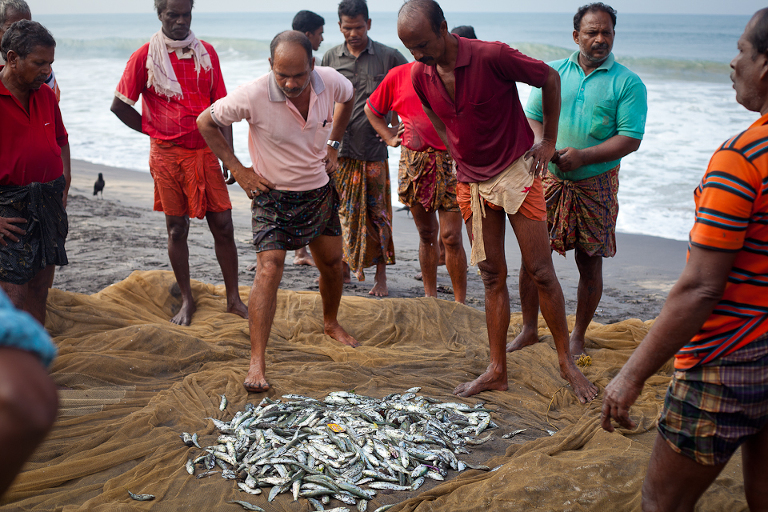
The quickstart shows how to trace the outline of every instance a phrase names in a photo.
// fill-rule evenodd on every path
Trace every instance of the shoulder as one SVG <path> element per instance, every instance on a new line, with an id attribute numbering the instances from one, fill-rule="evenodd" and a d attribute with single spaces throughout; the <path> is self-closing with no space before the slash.
<path id="1" fill-rule="evenodd" d="M 200 41 L 208 53 L 213 57 L 218 57 L 217 53 L 213 45 L 205 41 L 201 40 Z"/>
<path id="2" fill-rule="evenodd" d="M 734 152 L 739 154 L 746 160 L 751 162 L 768 153 L 768 125 L 760 125 L 751 127 L 735 136 L 723 143 L 716 153 L 730 152 Z"/>
<path id="3" fill-rule="evenodd" d="M 343 48 L 343 44 L 341 44 L 331 48 L 325 52 L 321 61 L 325 62 L 329 59 L 333 58 L 337 58 L 342 55 Z"/>
<path id="4" fill-rule="evenodd" d="M 349 82 L 345 77 L 334 68 L 329 66 L 315 66 L 314 71 L 318 74 L 325 84 L 330 85 L 344 84 L 345 82 Z"/>
<path id="5" fill-rule="evenodd" d="M 570 68 L 572 62 L 568 57 L 563 59 L 559 59 L 554 61 L 547 62 L 548 65 L 560 73 Z"/>
<path id="6" fill-rule="evenodd" d="M 148 54 L 149 48 L 149 42 L 147 42 L 138 49 L 131 55 L 130 60 L 146 60 Z"/>
<path id="7" fill-rule="evenodd" d="M 644 85 L 640 77 L 633 71 L 624 65 L 615 61 L 611 71 L 613 75 L 621 78 L 625 83 L 633 85 Z"/>
<path id="8" fill-rule="evenodd" d="M 380 54 L 388 58 L 393 58 L 398 60 L 402 60 L 403 63 L 407 62 L 407 59 L 396 49 L 373 40 L 371 40 L 375 52 Z"/>

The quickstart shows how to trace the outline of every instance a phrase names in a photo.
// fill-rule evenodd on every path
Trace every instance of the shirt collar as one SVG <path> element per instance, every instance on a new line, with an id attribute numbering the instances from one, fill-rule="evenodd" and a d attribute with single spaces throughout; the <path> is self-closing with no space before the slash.
<path id="1" fill-rule="evenodd" d="M 456 68 L 467 66 L 470 64 L 472 52 L 471 51 L 471 41 L 468 39 L 459 37 L 453 34 L 450 35 L 456 38 L 458 42 L 458 48 L 455 67 Z M 425 65 L 425 75 L 435 75 L 435 66 L 429 66 Z"/>
<path id="2" fill-rule="evenodd" d="M 604 62 L 597 68 L 593 71 L 604 70 L 608 71 L 612 68 L 615 62 L 615 58 L 612 52 L 611 52 Z M 570 56 L 569 60 L 581 69 L 578 58 L 581 51 L 576 51 Z"/>
<path id="3" fill-rule="evenodd" d="M 763 115 L 756 121 L 750 126 L 750 129 L 754 128 L 768 124 L 768 113 L 764 114 L 766 115 Z"/>
<path id="4" fill-rule="evenodd" d="M 269 101 L 274 102 L 285 102 L 286 98 L 284 94 L 277 84 L 273 71 L 270 71 L 269 76 L 269 82 L 268 93 Z M 315 95 L 319 95 L 324 91 L 325 86 L 321 76 L 313 69 L 310 74 L 310 86 L 315 93 Z"/>
<path id="5" fill-rule="evenodd" d="M 367 52 L 373 56 L 375 53 L 373 41 L 369 36 L 368 41 L 366 48 L 361 52 L 361 56 L 363 52 Z M 355 58 L 349 51 L 347 47 L 346 40 L 340 47 L 340 51 L 339 55 L 343 55 Z"/>

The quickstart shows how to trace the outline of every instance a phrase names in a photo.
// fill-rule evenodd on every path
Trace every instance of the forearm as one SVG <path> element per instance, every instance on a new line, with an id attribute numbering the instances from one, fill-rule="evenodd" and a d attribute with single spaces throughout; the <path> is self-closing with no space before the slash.
<path id="1" fill-rule="evenodd" d="M 63 174 L 65 178 L 66 182 L 65 189 L 65 193 L 67 193 L 70 187 L 71 183 L 71 160 L 70 147 L 68 143 L 61 147 L 61 156 L 63 167 Z"/>
<path id="2" fill-rule="evenodd" d="M 429 118 L 433 125 L 438 135 L 446 148 L 449 148 L 448 140 L 446 127 L 443 121 L 436 115 L 432 109 L 422 104 L 423 109 Z"/>
<path id="3" fill-rule="evenodd" d="M 344 103 L 336 103 L 335 105 L 333 117 L 333 127 L 330 136 L 330 140 L 341 141 L 348 124 L 351 118 L 354 106 L 354 97 Z"/>
<path id="4" fill-rule="evenodd" d="M 550 142 L 554 145 L 557 139 L 558 127 L 561 104 L 560 81 L 558 73 L 553 69 L 549 67 L 549 73 L 546 81 L 542 88 L 542 139 Z"/>
<path id="5" fill-rule="evenodd" d="M 124 102 L 119 97 L 114 97 L 110 110 L 128 127 L 140 133 L 143 133 L 142 128 L 142 119 L 141 114 L 130 105 Z"/>
<path id="6" fill-rule="evenodd" d="M 367 117 L 371 125 L 384 142 L 390 145 L 389 141 L 393 136 L 392 130 L 389 126 L 385 118 L 379 117 L 366 105 L 364 109 Z"/>
<path id="7" fill-rule="evenodd" d="M 197 117 L 197 123 L 198 129 L 211 150 L 232 173 L 237 181 L 240 182 L 239 175 L 246 170 L 234 153 L 231 143 L 231 125 L 229 128 L 230 141 L 226 138 L 221 127 L 213 121 L 210 113 L 210 109 L 206 109 Z"/>
<path id="8" fill-rule="evenodd" d="M 541 141 L 543 137 L 543 124 L 539 121 L 533 119 L 527 118 L 528 123 L 533 132 L 534 136 L 534 144 Z"/>
<path id="9" fill-rule="evenodd" d="M 579 150 L 581 154 L 583 165 L 588 165 L 614 161 L 619 159 L 637 150 L 640 146 L 641 140 L 626 136 L 616 135 L 598 145 Z"/>

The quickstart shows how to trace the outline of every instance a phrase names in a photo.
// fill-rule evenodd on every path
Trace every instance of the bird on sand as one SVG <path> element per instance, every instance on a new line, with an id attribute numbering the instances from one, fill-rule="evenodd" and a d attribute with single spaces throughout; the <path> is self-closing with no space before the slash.
<path id="1" fill-rule="evenodd" d="M 105 184 L 102 173 L 98 173 L 98 178 L 94 184 L 94 190 L 93 195 L 96 196 L 100 191 L 103 199 L 103 191 Z"/>

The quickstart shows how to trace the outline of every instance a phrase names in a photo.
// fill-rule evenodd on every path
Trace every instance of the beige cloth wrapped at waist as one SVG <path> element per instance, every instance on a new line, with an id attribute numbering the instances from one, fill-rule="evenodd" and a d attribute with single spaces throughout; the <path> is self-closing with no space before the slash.
<path id="1" fill-rule="evenodd" d="M 482 219 L 485 215 L 485 205 L 481 198 L 495 205 L 502 207 L 507 214 L 511 215 L 516 213 L 524 201 L 534 181 L 534 176 L 529 172 L 532 158 L 520 157 L 500 173 L 492 178 L 483 182 L 475 183 L 470 183 L 471 206 L 472 212 L 472 230 L 473 240 L 470 261 L 470 266 L 486 260 L 482 230 Z"/>

